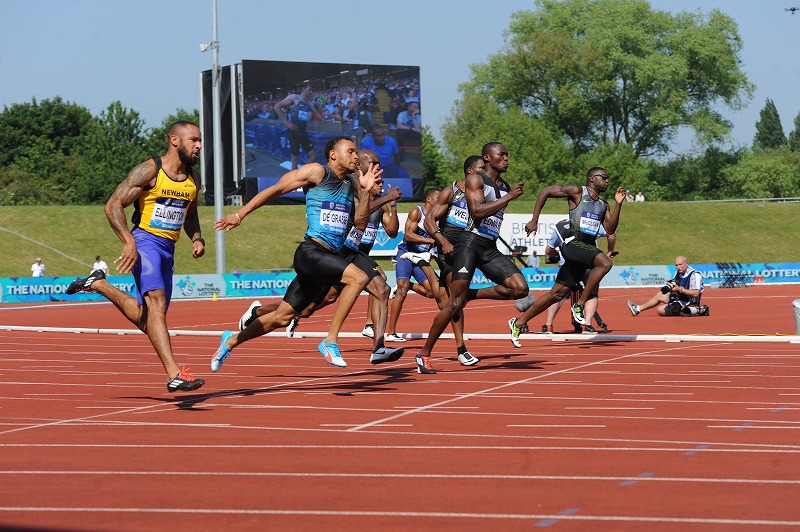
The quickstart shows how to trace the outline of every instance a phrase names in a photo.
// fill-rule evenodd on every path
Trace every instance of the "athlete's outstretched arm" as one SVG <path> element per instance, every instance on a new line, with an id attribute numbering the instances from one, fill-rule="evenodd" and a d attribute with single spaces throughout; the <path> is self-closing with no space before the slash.
<path id="1" fill-rule="evenodd" d="M 216 221 L 215 230 L 230 230 L 239 226 L 246 216 L 270 201 L 282 195 L 300 188 L 315 185 L 320 183 L 325 174 L 325 168 L 320 163 L 310 163 L 284 174 L 277 183 L 260 192 L 234 214 L 228 215 Z"/>
<path id="2" fill-rule="evenodd" d="M 582 188 L 576 185 L 571 184 L 569 185 L 553 185 L 545 187 L 540 191 L 537 197 L 532 215 L 532 219 L 527 223 L 525 227 L 527 235 L 535 234 L 538 227 L 538 220 L 542 210 L 548 198 L 569 198 L 571 210 L 580 199 Z"/>

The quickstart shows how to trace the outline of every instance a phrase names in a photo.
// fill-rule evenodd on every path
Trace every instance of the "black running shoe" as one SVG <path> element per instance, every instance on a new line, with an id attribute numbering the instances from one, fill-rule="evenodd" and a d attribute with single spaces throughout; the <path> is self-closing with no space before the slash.
<path id="1" fill-rule="evenodd" d="M 607 324 L 603 323 L 599 323 L 598 326 L 600 329 L 601 330 L 598 332 L 607 333 L 609 332 Z"/>
<path id="2" fill-rule="evenodd" d="M 184 391 L 190 391 L 195 390 L 203 386 L 205 381 L 202 379 L 196 378 L 189 373 L 189 367 L 183 367 L 177 376 L 167 383 L 167 388 L 169 392 Z"/>
<path id="3" fill-rule="evenodd" d="M 438 372 L 432 367 L 430 360 L 430 356 L 422 356 L 416 355 L 417 372 L 423 374 L 434 374 Z"/>
<path id="4" fill-rule="evenodd" d="M 404 352 L 404 348 L 390 348 L 383 346 L 373 352 L 370 358 L 370 364 L 379 364 L 385 362 L 391 362 L 399 360 Z"/>
<path id="5" fill-rule="evenodd" d="M 261 306 L 261 302 L 258 300 L 254 300 L 250 305 L 244 313 L 240 318 L 239 323 L 239 331 L 243 330 L 249 326 L 258 317 L 256 313 L 257 309 Z"/>
<path id="6" fill-rule="evenodd" d="M 594 327 L 590 325 L 585 325 L 582 332 L 585 334 L 597 334 L 598 332 Z"/>
<path id="7" fill-rule="evenodd" d="M 94 270 L 88 277 L 75 279 L 68 287 L 66 290 L 66 294 L 72 295 L 78 292 L 92 292 L 91 287 L 94 282 L 107 278 L 103 270 Z"/>

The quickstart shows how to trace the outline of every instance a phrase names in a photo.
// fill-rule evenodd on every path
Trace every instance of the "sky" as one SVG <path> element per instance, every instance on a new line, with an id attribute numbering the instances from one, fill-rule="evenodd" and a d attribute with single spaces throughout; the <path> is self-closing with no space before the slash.
<path id="1" fill-rule="evenodd" d="M 199 72 L 212 68 L 212 52 L 200 52 L 199 44 L 212 40 L 213 0 L 0 0 L 0 107 L 57 97 L 88 108 L 95 116 L 115 101 L 139 113 L 148 127 L 155 126 L 179 108 L 200 108 Z M 423 115 L 435 136 L 459 97 L 458 85 L 470 79 L 470 65 L 482 63 L 502 49 L 513 12 L 536 9 L 534 0 L 417 0 L 354 2 L 307 0 L 295 5 L 262 0 L 216 0 L 220 66 L 247 60 L 265 60 L 407 65 L 420 65 Z M 730 146 L 751 146 L 760 112 L 768 97 L 774 101 L 788 135 L 800 110 L 800 101 L 796 97 L 800 69 L 794 32 L 800 25 L 800 17 L 783 9 L 800 5 L 800 0 L 650 0 L 654 9 L 674 12 L 719 9 L 736 20 L 744 45 L 741 57 L 746 75 L 757 88 L 746 110 L 724 113 L 734 125 Z M 693 137 L 681 133 L 672 149 L 677 153 L 690 151 Z"/>

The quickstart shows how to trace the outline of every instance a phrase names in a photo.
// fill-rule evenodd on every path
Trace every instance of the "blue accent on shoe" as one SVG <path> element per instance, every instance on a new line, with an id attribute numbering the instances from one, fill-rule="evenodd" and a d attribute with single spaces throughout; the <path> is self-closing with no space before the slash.
<path id="1" fill-rule="evenodd" d="M 327 343 L 323 339 L 318 346 L 318 349 L 328 363 L 338 367 L 346 367 L 347 363 L 343 359 L 340 352 L 338 344 L 334 343 Z"/>
<path id="2" fill-rule="evenodd" d="M 222 334 L 219 347 L 212 358 L 211 365 L 211 370 L 215 372 L 219 371 L 225 361 L 232 351 L 226 347 L 227 341 L 233 336 L 233 332 L 225 330 Z"/>

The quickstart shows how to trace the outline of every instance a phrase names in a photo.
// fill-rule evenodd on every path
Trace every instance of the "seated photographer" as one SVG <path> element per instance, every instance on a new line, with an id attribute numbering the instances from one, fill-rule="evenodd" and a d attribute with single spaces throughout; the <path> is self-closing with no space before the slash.
<path id="1" fill-rule="evenodd" d="M 664 286 L 650 300 L 638 306 L 628 299 L 628 306 L 632 314 L 636 316 L 645 310 L 656 307 L 659 315 L 664 316 L 677 316 L 681 315 L 688 316 L 701 314 L 699 304 L 703 288 L 703 278 L 700 272 L 689 266 L 687 257 L 679 256 L 675 259 L 676 276 Z"/>

